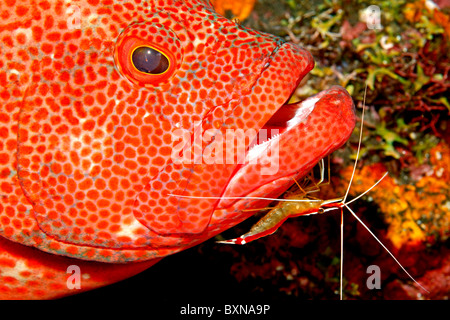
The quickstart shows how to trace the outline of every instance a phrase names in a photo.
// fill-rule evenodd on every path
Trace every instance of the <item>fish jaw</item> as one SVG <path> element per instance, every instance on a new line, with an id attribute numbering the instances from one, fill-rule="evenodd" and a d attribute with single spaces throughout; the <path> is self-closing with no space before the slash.
<path id="1" fill-rule="evenodd" d="M 255 145 L 256 152 L 250 151 L 253 162 L 244 164 L 232 177 L 212 217 L 208 227 L 208 234 L 214 235 L 239 223 L 255 213 L 249 208 L 263 208 L 268 206 L 271 200 L 259 200 L 255 198 L 276 198 L 293 184 L 295 180 L 299 180 L 304 176 L 322 159 L 343 145 L 349 138 L 355 126 L 356 118 L 353 100 L 345 89 L 339 86 L 334 86 L 303 101 L 290 105 L 283 105 L 265 127 L 269 129 L 277 128 L 280 133 L 259 145 Z M 280 113 L 283 120 L 277 119 Z"/>
<path id="2" fill-rule="evenodd" d="M 353 101 L 345 89 L 339 86 L 334 86 L 303 101 L 286 106 L 291 110 L 295 110 L 293 117 L 283 124 L 278 123 L 278 134 L 263 143 L 256 145 L 248 152 L 246 162 L 232 178 L 225 191 L 222 199 L 218 205 L 218 209 L 228 208 L 239 201 L 231 198 L 250 196 L 255 197 L 276 197 L 286 189 L 286 184 L 281 182 L 287 180 L 288 186 L 305 175 L 315 166 L 317 162 L 343 145 L 349 138 L 355 126 L 356 119 Z M 273 121 L 278 121 L 275 113 Z M 280 112 L 287 107 L 282 105 Z M 273 125 L 269 128 L 264 130 L 273 130 Z"/>

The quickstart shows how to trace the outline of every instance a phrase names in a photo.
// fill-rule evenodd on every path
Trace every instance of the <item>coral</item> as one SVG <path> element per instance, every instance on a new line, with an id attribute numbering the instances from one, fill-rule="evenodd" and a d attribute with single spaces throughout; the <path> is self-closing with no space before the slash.
<path id="1" fill-rule="evenodd" d="M 447 144 L 442 142 L 429 151 L 429 171 L 415 183 L 401 184 L 395 178 L 388 176 L 370 194 L 370 198 L 379 208 L 389 225 L 387 237 L 391 240 L 395 247 L 399 248 L 408 243 L 412 245 L 427 241 L 430 245 L 439 241 L 446 241 L 450 234 L 450 196 L 448 192 L 448 186 L 450 182 L 450 150 Z M 378 163 L 366 166 L 356 171 L 350 195 L 356 196 L 371 187 L 387 170 L 383 164 Z M 342 171 L 342 177 L 344 181 L 349 181 L 353 168 L 349 166 Z"/>
<path id="2" fill-rule="evenodd" d="M 367 195 L 351 205 L 360 217 L 406 268 L 431 293 L 425 293 L 412 283 L 394 261 L 363 227 L 351 219 L 345 217 L 344 240 L 345 244 L 344 281 L 344 291 L 346 299 L 445 299 L 450 289 L 448 266 L 450 254 L 444 243 L 449 239 L 449 200 L 448 187 L 450 175 L 450 147 L 442 142 L 424 153 L 429 169 L 413 183 L 403 184 L 389 175 Z M 294 295 L 304 299 L 314 298 L 335 299 L 339 286 L 339 218 L 337 213 L 299 218 L 285 223 L 276 234 L 259 240 L 244 247 L 216 247 L 221 252 L 234 252 L 235 261 L 229 270 L 241 284 L 255 283 L 255 290 L 270 292 L 276 290 L 287 295 Z M 356 170 L 349 199 L 362 193 L 373 185 L 387 170 L 383 164 L 375 163 Z M 345 194 L 353 168 L 351 164 L 332 176 L 330 184 L 321 186 L 319 198 L 327 199 Z M 382 290 L 374 292 L 366 287 L 367 269 L 369 265 L 378 265 L 382 271 Z M 241 234 L 248 229 L 249 222 L 231 231 L 232 235 Z M 290 194 L 297 192 L 294 187 Z"/>

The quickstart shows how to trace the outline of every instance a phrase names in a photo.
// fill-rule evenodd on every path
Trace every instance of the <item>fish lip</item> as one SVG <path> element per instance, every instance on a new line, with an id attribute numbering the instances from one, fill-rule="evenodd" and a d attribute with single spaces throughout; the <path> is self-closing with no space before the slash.
<path id="1" fill-rule="evenodd" d="M 329 88 L 321 91 L 318 93 L 299 101 L 292 103 L 288 103 L 297 88 L 293 89 L 292 93 L 285 103 L 280 106 L 271 116 L 265 124 L 260 130 L 266 128 L 267 124 L 273 122 L 273 120 L 280 112 L 283 108 L 290 107 L 295 110 L 295 113 L 292 113 L 292 117 L 287 120 L 283 120 L 286 122 L 286 126 L 280 126 L 280 132 L 275 136 L 271 139 L 262 142 L 263 145 L 275 138 L 279 139 L 285 134 L 289 131 L 307 120 L 310 115 L 315 111 L 316 107 L 316 103 L 322 99 L 325 95 L 341 94 L 343 91 L 347 92 L 342 86 L 334 85 Z M 255 144 L 257 145 L 251 146 L 246 150 L 248 154 L 252 148 L 260 146 L 261 144 Z M 348 114 L 349 118 L 354 116 L 354 104 L 353 106 L 351 114 Z M 344 100 L 336 99 L 332 102 L 339 102 Z"/>
<path id="2" fill-rule="evenodd" d="M 250 196 L 265 197 L 277 197 L 293 183 L 292 177 L 297 179 L 308 173 L 319 160 L 343 145 L 347 141 L 353 130 L 356 122 L 355 110 L 353 100 L 346 90 L 339 86 L 333 86 L 295 104 L 301 105 L 310 103 L 307 112 L 285 131 L 271 139 L 262 146 L 255 146 L 261 150 L 254 150 L 257 154 L 253 155 L 253 163 L 245 162 L 234 172 L 222 194 L 223 198 L 219 202 L 216 208 L 225 209 L 242 200 L 236 199 Z M 270 174 L 262 173 L 260 169 L 252 164 L 261 164 L 260 160 L 269 163 L 268 167 L 272 166 L 273 160 L 278 161 L 279 166 L 276 172 Z M 288 164 L 284 163 L 280 157 L 273 157 L 264 150 L 278 145 L 284 156 L 294 157 Z M 314 129 L 324 116 L 329 117 L 323 129 Z M 295 147 L 296 143 L 299 143 L 305 139 L 311 139 L 315 142 L 309 142 L 303 147 Z M 317 140 L 324 139 L 321 133 L 327 130 L 329 133 L 321 145 L 316 144 Z M 306 157 L 303 163 L 294 160 Z M 308 155 L 303 154 L 306 150 Z M 281 107 L 288 105 L 284 103 Z M 301 121 L 306 121 L 303 125 Z"/>
<path id="3" fill-rule="evenodd" d="M 271 133 L 270 137 L 266 140 L 249 147 L 247 150 L 247 157 L 249 161 L 254 161 L 260 153 L 257 152 L 260 151 L 276 139 L 281 139 L 287 132 L 306 120 L 311 113 L 314 112 L 315 104 L 320 98 L 319 93 L 304 100 L 289 104 L 290 103 L 286 103 L 280 106 L 277 110 L 260 130 L 256 136 L 259 137 L 261 131 L 266 129 L 266 125 L 271 122 L 271 119 L 277 116 L 277 115 L 283 107 L 295 106 L 296 111 L 290 119 L 286 121 L 286 126 L 280 126 L 277 132 L 273 136 Z"/>
<path id="4" fill-rule="evenodd" d="M 289 103 L 289 102 L 302 81 L 315 66 L 315 62 L 311 53 L 306 49 L 296 45 L 281 38 L 277 38 L 275 47 L 267 58 L 262 69 L 257 81 L 260 79 L 264 71 L 271 68 L 275 69 L 274 73 L 277 73 L 277 67 L 276 62 L 274 61 L 280 51 L 286 50 L 288 54 L 293 52 L 299 60 L 303 60 L 302 66 L 295 71 L 297 74 L 291 77 L 296 80 L 289 82 L 293 83 L 292 87 L 284 102 L 277 107 L 265 124 L 261 126 L 260 130 L 266 127 L 268 123 L 272 120 L 283 107 L 288 106 L 297 106 L 312 97 L 293 103 Z M 307 113 L 309 114 L 313 111 L 314 107 Z M 250 149 L 250 146 L 246 151 L 247 153 Z M 283 134 L 286 130 L 282 130 Z M 283 56 L 283 53 L 279 54 Z M 275 62 L 275 65 L 271 63 Z M 320 92 L 317 94 L 315 96 L 320 94 Z M 291 120 L 293 120 L 294 116 Z"/>
<path id="5" fill-rule="evenodd" d="M 284 121 L 287 124 L 284 126 L 280 125 L 278 133 L 266 140 L 249 146 L 246 151 L 248 159 L 254 160 L 254 157 L 253 153 L 258 149 L 260 149 L 269 144 L 272 139 L 279 139 L 287 132 L 296 126 L 303 122 L 307 120 L 308 116 L 314 111 L 315 107 L 315 103 L 320 100 L 321 97 L 326 94 L 330 90 L 324 90 L 318 93 L 307 98 L 293 103 L 289 103 L 289 101 L 292 97 L 298 87 L 295 87 L 292 91 L 288 98 L 286 99 L 285 103 L 280 105 L 277 109 L 260 129 L 257 135 L 257 138 L 262 130 L 271 128 L 267 128 L 267 125 L 274 122 L 274 120 L 283 108 L 287 108 L 291 107 L 293 110 L 295 107 L 295 112 L 292 113 L 292 117 Z M 304 77 L 300 77 L 300 80 Z"/>

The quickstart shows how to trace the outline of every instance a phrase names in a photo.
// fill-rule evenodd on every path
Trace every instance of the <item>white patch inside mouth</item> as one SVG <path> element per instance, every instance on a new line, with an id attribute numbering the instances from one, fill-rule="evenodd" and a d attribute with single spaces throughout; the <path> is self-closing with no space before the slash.
<path id="1" fill-rule="evenodd" d="M 302 122 L 305 121 L 314 109 L 315 105 L 321 98 L 316 96 L 307 99 L 300 103 L 299 107 L 296 110 L 295 114 L 293 118 L 287 121 L 286 128 L 282 130 L 283 131 L 272 136 L 272 137 L 261 143 L 255 145 L 251 147 L 248 151 L 246 159 L 249 163 L 255 163 L 262 155 L 266 153 L 271 143 L 280 138 L 283 133 L 297 126 Z M 267 130 L 262 128 L 261 130 Z"/>
<path id="2" fill-rule="evenodd" d="M 280 135 L 281 134 L 277 134 L 262 143 L 255 145 L 249 149 L 247 155 L 246 159 L 246 163 L 257 163 L 257 159 L 261 157 L 261 155 L 266 153 L 269 146 L 272 140 L 279 139 Z"/>
<path id="3" fill-rule="evenodd" d="M 302 102 L 300 107 L 296 110 L 295 116 L 287 122 L 287 126 L 286 131 L 296 126 L 305 120 L 313 110 L 318 100 L 320 100 L 320 97 L 314 97 L 306 100 Z"/>

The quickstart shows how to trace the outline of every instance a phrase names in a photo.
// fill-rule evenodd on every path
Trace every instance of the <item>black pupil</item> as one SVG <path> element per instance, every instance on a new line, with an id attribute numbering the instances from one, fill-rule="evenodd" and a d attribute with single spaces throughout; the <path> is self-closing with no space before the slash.
<path id="1" fill-rule="evenodd" d="M 169 62 L 167 58 L 160 52 L 156 50 L 149 47 L 139 47 L 133 52 L 132 57 L 132 61 L 137 70 L 145 73 L 152 74 L 160 74 L 166 71 L 169 66 Z"/>

